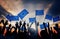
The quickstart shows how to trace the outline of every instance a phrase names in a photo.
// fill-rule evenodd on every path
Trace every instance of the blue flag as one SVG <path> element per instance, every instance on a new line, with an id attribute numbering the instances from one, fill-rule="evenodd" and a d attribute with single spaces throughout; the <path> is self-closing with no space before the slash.
<path id="1" fill-rule="evenodd" d="M 44 26 L 43 24 L 40 24 L 40 28 L 43 29 L 45 28 L 46 27 L 47 29 L 48 25 L 49 24 L 45 23 L 45 27 Z"/>
<path id="2" fill-rule="evenodd" d="M 10 21 L 18 21 L 19 19 L 19 17 L 17 16 L 10 16 Z"/>
<path id="3" fill-rule="evenodd" d="M 34 18 L 29 18 L 29 22 L 35 22 L 36 20 L 35 16 Z"/>
<path id="4" fill-rule="evenodd" d="M 58 16 L 53 18 L 53 22 L 56 22 L 60 20 L 60 17 Z"/>
<path id="5" fill-rule="evenodd" d="M 25 9 L 21 11 L 18 15 L 22 20 L 28 13 L 29 12 Z"/>
<path id="6" fill-rule="evenodd" d="M 52 20 L 53 17 L 49 15 L 46 15 L 45 19 Z"/>
<path id="7" fill-rule="evenodd" d="M 44 10 L 36 10 L 36 15 L 44 15 Z"/>
<path id="8" fill-rule="evenodd" d="M 9 21 L 10 16 L 11 15 L 7 15 L 6 17 Z"/>
<path id="9" fill-rule="evenodd" d="M 19 17 L 17 16 L 13 16 L 7 15 L 6 18 L 10 21 L 18 21 L 19 19 Z"/>

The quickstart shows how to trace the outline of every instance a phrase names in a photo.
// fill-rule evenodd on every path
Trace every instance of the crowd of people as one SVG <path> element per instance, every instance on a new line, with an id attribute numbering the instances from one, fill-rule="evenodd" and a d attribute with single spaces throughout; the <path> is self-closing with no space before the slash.
<path id="1" fill-rule="evenodd" d="M 8 23 L 8 20 L 5 20 L 4 22 L 3 18 L 0 22 L 0 39 L 60 39 L 60 28 L 59 28 L 57 23 L 56 22 L 55 27 L 53 27 L 55 30 L 53 33 L 52 26 L 51 28 L 48 22 L 48 29 L 44 26 L 46 26 L 44 22 L 43 21 L 44 29 L 45 30 L 41 30 L 40 35 L 40 37 L 36 32 L 36 36 L 32 34 L 31 35 L 31 31 L 30 33 L 28 29 L 26 29 L 26 24 L 27 26 L 28 28 L 29 26 L 30 25 L 25 23 L 27 22 L 24 21 L 23 25 L 21 20 L 18 24 L 18 22 L 16 22 L 15 27 Z M 20 28 L 22 27 L 25 28 L 21 30 Z M 6 27 L 7 26 L 9 27 Z M 56 32 L 55 33 L 55 31 L 56 31 Z"/>

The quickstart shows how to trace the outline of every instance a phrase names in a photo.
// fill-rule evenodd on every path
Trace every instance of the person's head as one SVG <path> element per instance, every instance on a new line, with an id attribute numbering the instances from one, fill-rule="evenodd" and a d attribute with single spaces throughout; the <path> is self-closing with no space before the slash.
<path id="1" fill-rule="evenodd" d="M 58 24 L 56 22 L 55 26 L 58 28 Z"/>
<path id="2" fill-rule="evenodd" d="M 22 21 L 20 21 L 19 23 L 20 27 L 22 25 Z"/>
<path id="3" fill-rule="evenodd" d="M 17 21 L 15 25 L 16 27 L 17 29 L 19 25 L 18 26 L 18 22 Z"/>
<path id="4" fill-rule="evenodd" d="M 24 20 L 23 26 L 26 26 L 26 24 Z"/>
<path id="5" fill-rule="evenodd" d="M 7 25 L 8 24 L 8 20 L 6 20 L 5 24 Z"/>
<path id="6" fill-rule="evenodd" d="M 4 20 L 2 18 L 1 22 L 4 24 Z"/>
<path id="7" fill-rule="evenodd" d="M 12 27 L 10 31 L 11 31 L 12 34 L 15 30 L 15 27 Z"/>
<path id="8" fill-rule="evenodd" d="M 11 24 L 9 24 L 9 27 L 11 27 Z"/>
<path id="9" fill-rule="evenodd" d="M 29 26 L 29 23 L 27 23 L 27 26 Z"/>
<path id="10" fill-rule="evenodd" d="M 18 22 L 15 23 L 18 24 Z"/>

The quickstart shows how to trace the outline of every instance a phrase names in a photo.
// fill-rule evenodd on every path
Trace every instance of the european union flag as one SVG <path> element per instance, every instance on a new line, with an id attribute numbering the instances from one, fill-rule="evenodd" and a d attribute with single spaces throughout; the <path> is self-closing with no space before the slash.
<path id="1" fill-rule="evenodd" d="M 46 15 L 45 19 L 52 20 L 53 17 L 49 15 Z"/>
<path id="2" fill-rule="evenodd" d="M 53 22 L 56 22 L 60 20 L 60 17 L 58 16 L 53 18 Z"/>
<path id="3" fill-rule="evenodd" d="M 15 21 L 19 20 L 19 17 L 17 16 L 13 16 L 7 15 L 6 18 L 10 21 Z"/>
<path id="4" fill-rule="evenodd" d="M 19 19 L 19 17 L 17 16 L 10 16 L 9 20 L 10 18 L 10 21 L 18 21 Z"/>
<path id="5" fill-rule="evenodd" d="M 34 18 L 29 18 L 29 22 L 35 22 L 36 20 L 35 16 Z"/>
<path id="6" fill-rule="evenodd" d="M 48 25 L 49 24 L 45 23 L 45 27 L 44 26 L 43 24 L 40 24 L 40 28 L 43 29 L 45 28 L 46 27 L 47 29 Z"/>
<path id="7" fill-rule="evenodd" d="M 28 13 L 29 12 L 25 9 L 21 11 L 18 15 L 22 20 Z"/>
<path id="8" fill-rule="evenodd" d="M 36 10 L 36 15 L 44 15 L 44 10 Z"/>

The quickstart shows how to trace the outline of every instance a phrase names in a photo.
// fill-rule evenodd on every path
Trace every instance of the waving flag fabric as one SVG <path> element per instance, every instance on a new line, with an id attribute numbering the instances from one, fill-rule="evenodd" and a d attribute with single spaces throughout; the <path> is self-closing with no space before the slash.
<path id="1" fill-rule="evenodd" d="M 44 15 L 44 10 L 36 10 L 36 15 Z"/>
<path id="2" fill-rule="evenodd" d="M 49 24 L 45 23 L 45 27 L 44 26 L 43 24 L 40 24 L 40 28 L 43 29 L 45 28 L 46 27 L 47 29 L 48 25 Z"/>
<path id="3" fill-rule="evenodd" d="M 45 19 L 52 20 L 53 17 L 49 15 L 46 15 Z"/>
<path id="4" fill-rule="evenodd" d="M 35 22 L 36 20 L 35 16 L 34 18 L 29 18 L 29 22 Z"/>
<path id="5" fill-rule="evenodd" d="M 7 15 L 6 18 L 10 21 L 18 21 L 19 19 L 19 17 L 17 16 L 13 16 Z"/>
<path id="6" fill-rule="evenodd" d="M 58 16 L 53 18 L 53 22 L 56 22 L 60 20 L 60 17 Z"/>
<path id="7" fill-rule="evenodd" d="M 25 9 L 21 11 L 18 15 L 22 20 L 28 13 L 29 12 Z"/>

